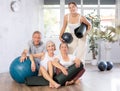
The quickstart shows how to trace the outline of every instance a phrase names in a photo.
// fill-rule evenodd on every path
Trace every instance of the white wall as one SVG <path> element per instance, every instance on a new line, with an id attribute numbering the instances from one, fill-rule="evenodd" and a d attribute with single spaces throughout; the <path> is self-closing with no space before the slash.
<path id="1" fill-rule="evenodd" d="M 42 0 L 20 0 L 21 2 L 21 6 L 19 11 L 17 12 L 12 12 L 10 9 L 10 4 L 12 0 L 0 0 L 0 73 L 4 72 L 8 72 L 9 70 L 10 63 L 14 60 L 13 59 L 20 55 L 29 39 L 31 39 L 31 36 L 34 30 L 39 29 L 40 29 L 41 25 L 40 27 L 39 17 L 40 13 L 39 9 L 40 1 Z M 115 62 L 120 63 L 120 45 L 117 44 L 119 44 L 118 42 L 111 45 L 110 57 L 110 61 L 111 61 Z M 102 42 L 101 44 L 101 60 L 104 60 L 105 58 L 104 44 Z M 59 46 L 59 40 L 58 38 L 56 39 L 51 39 L 52 40 L 57 44 L 57 50 Z M 87 54 L 86 59 L 87 60 L 91 60 L 91 58 L 90 54 Z M 44 41 L 49 40 L 49 39 L 45 39 Z M 58 52 L 58 51 L 59 50 L 55 51 Z"/>
<path id="2" fill-rule="evenodd" d="M 120 63 L 120 47 L 119 40 L 118 42 L 112 43 L 107 43 L 107 44 L 104 42 L 101 43 L 101 60 L 106 60 L 104 61 L 108 60 L 106 61 L 111 61 L 115 63 Z"/>
<path id="3" fill-rule="evenodd" d="M 21 0 L 21 6 L 19 11 L 17 12 L 12 12 L 10 8 L 10 4 L 12 0 L 0 0 L 0 73 L 3 72 L 7 72 L 9 70 L 9 66 L 13 59 L 20 55 L 24 48 L 25 44 L 31 37 L 31 35 L 35 29 L 40 29 L 38 28 L 39 14 L 39 0 Z"/>
<path id="4" fill-rule="evenodd" d="M 120 42 L 118 41 L 114 43 L 107 43 L 104 41 L 99 41 L 99 50 L 98 54 L 97 58 L 98 56 L 98 61 L 112 61 L 114 63 L 120 63 Z M 86 61 L 87 63 L 91 62 L 92 58 L 91 54 L 92 55 L 91 53 L 87 53 L 86 57 Z"/>

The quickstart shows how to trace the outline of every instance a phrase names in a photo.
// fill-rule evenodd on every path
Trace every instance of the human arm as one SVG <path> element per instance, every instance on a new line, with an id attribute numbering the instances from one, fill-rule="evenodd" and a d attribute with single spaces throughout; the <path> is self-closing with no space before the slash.
<path id="1" fill-rule="evenodd" d="M 20 60 L 20 62 L 25 62 L 23 61 L 28 58 L 27 57 L 28 50 L 26 49 L 25 48 L 21 55 Z"/>
<path id="2" fill-rule="evenodd" d="M 60 59 L 56 58 L 55 57 L 54 61 L 52 61 L 53 66 L 61 70 L 64 75 L 68 75 L 67 69 L 63 66 L 60 64 L 58 60 Z"/>
<path id="3" fill-rule="evenodd" d="M 63 27 L 62 25 L 61 31 L 59 37 L 60 41 L 63 42 L 65 41 L 62 39 L 62 36 L 65 31 L 67 24 L 67 15 L 65 15 L 64 18 L 63 23 Z"/>
<path id="4" fill-rule="evenodd" d="M 31 70 L 34 72 L 36 69 L 36 67 L 34 59 L 32 54 L 30 54 L 29 59 L 30 57 L 31 65 Z"/>
<path id="5" fill-rule="evenodd" d="M 76 67 L 78 67 L 76 68 L 80 67 L 80 64 L 81 62 L 79 58 L 75 58 L 74 62 Z"/>
<path id="6" fill-rule="evenodd" d="M 88 19 L 83 16 L 82 15 L 80 21 L 87 25 L 87 31 L 88 33 L 91 29 L 92 26 L 91 23 L 87 20 Z"/>
<path id="7" fill-rule="evenodd" d="M 40 58 L 41 59 L 44 55 L 46 53 L 42 52 L 40 53 L 32 54 L 32 56 L 36 58 Z"/>
<path id="8" fill-rule="evenodd" d="M 40 58 L 41 59 L 43 57 L 44 53 L 39 53 L 35 54 L 30 54 L 29 56 L 31 63 L 31 70 L 34 72 L 36 70 L 36 66 L 35 63 L 34 58 Z"/>

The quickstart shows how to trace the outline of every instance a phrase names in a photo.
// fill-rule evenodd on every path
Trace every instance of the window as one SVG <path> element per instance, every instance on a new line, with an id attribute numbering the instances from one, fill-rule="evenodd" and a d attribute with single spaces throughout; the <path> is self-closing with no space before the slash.
<path id="1" fill-rule="evenodd" d="M 51 6 L 50 7 L 49 5 L 45 7 L 44 10 L 44 33 L 45 37 L 51 38 L 52 37 L 57 37 L 59 35 L 60 27 L 60 10 L 59 5 Z"/>
<path id="2" fill-rule="evenodd" d="M 44 0 L 44 9 L 43 7 L 44 15 L 44 33 L 45 37 L 52 38 L 58 37 L 60 32 L 60 25 L 63 25 L 60 23 L 64 23 L 60 21 L 64 21 L 62 20 L 64 19 L 60 19 L 60 18 L 62 14 L 62 18 L 63 18 L 64 14 L 68 13 L 69 11 L 67 7 L 67 3 L 71 1 L 69 0 Z M 100 15 L 101 19 L 101 25 L 104 26 L 115 26 L 115 0 L 71 0 L 76 2 L 78 6 L 78 12 L 85 16 L 90 13 L 95 11 L 95 15 L 96 14 Z M 65 5 L 64 10 L 62 9 L 64 8 L 60 8 L 61 4 L 60 2 L 64 2 Z M 63 12 L 61 15 L 61 11 L 64 11 Z M 83 5 L 80 4 L 84 3 L 83 4 Z M 65 30 L 68 31 L 68 29 Z M 93 4 L 91 3 L 94 2 Z M 99 5 L 100 4 L 102 5 Z"/>
<path id="3" fill-rule="evenodd" d="M 111 5 L 113 6 L 109 5 L 102 5 L 100 10 L 101 24 L 103 26 L 115 26 L 115 6 Z"/>
<path id="4" fill-rule="evenodd" d="M 94 14 L 97 14 L 97 10 L 95 9 L 88 9 L 90 10 L 86 9 L 84 11 L 84 16 L 86 16 L 91 13 L 94 12 Z"/>

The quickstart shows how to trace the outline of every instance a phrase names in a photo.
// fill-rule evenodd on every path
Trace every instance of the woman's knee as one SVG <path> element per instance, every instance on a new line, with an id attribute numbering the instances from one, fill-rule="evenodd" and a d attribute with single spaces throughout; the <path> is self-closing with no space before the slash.
<path id="1" fill-rule="evenodd" d="M 45 70 L 45 67 L 44 66 L 40 66 L 40 71 L 43 70 Z"/>
<path id="2" fill-rule="evenodd" d="M 51 67 L 52 66 L 52 62 L 50 60 L 47 64 L 48 67 Z"/>

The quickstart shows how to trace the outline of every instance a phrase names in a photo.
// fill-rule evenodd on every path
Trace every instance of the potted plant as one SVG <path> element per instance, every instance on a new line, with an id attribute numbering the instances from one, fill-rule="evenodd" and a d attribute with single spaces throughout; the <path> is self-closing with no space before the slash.
<path id="1" fill-rule="evenodd" d="M 94 12 L 92 12 L 92 13 L 87 15 L 88 18 L 91 19 L 92 28 L 90 32 L 88 33 L 89 41 L 89 52 L 93 53 L 92 54 L 92 60 L 93 58 L 92 64 L 95 64 L 93 65 L 97 64 L 97 57 L 99 49 L 99 45 L 98 40 L 100 40 L 108 42 L 115 42 L 119 40 L 120 38 L 120 26 L 115 27 L 115 28 L 112 26 L 106 26 L 104 30 L 102 30 L 99 28 L 103 26 L 100 26 L 100 22 L 101 22 L 100 16 L 94 14 Z"/>
<path id="2" fill-rule="evenodd" d="M 93 53 L 92 54 L 92 56 L 93 62 L 92 60 L 93 64 L 96 64 L 97 62 L 98 49 L 98 45 L 97 40 L 99 39 L 98 32 L 100 29 L 100 21 L 101 21 L 99 16 L 94 14 L 94 12 L 92 12 L 92 13 L 87 15 L 87 16 L 91 21 L 92 28 L 90 32 L 88 33 L 89 41 L 88 40 L 89 44 L 89 52 Z"/>

